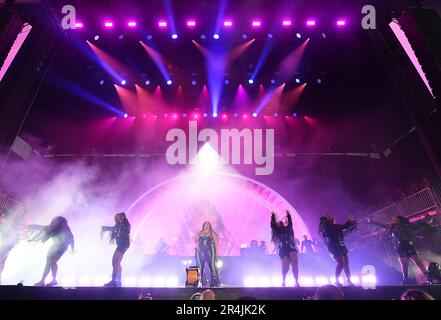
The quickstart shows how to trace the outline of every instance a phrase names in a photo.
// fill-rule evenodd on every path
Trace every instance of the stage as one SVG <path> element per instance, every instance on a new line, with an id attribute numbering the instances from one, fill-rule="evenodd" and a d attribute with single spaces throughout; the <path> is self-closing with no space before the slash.
<path id="1" fill-rule="evenodd" d="M 69 288 L 55 287 L 51 288 L 20 286 L 0 286 L 0 299 L 3 300 L 139 300 L 140 296 L 150 294 L 153 300 L 179 300 L 183 301 L 188 300 L 196 292 L 201 292 L 206 289 L 200 288 L 184 288 L 180 287 L 172 288 L 119 288 L 85 287 Z M 216 293 L 217 300 L 236 300 L 240 299 L 273 300 L 304 300 L 313 296 L 317 287 L 287 288 L 251 288 L 227 287 L 225 288 L 215 288 L 211 289 Z M 380 286 L 375 289 L 365 289 L 361 287 L 342 287 L 346 300 L 399 300 L 402 293 L 408 288 L 417 288 L 425 291 L 431 295 L 436 299 L 441 299 L 441 285 L 434 285 L 430 286 Z"/>

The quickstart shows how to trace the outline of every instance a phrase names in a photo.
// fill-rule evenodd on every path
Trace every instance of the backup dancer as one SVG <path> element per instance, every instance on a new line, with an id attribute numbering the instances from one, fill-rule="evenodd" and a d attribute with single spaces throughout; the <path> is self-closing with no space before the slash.
<path id="1" fill-rule="evenodd" d="M 419 253 L 415 245 L 415 234 L 426 225 L 432 223 L 433 219 L 429 214 L 424 219 L 418 222 L 411 224 L 408 219 L 402 216 L 393 216 L 391 222 L 388 224 L 383 224 L 371 221 L 369 218 L 367 222 L 387 230 L 388 234 L 392 236 L 397 256 L 401 266 L 403 278 L 402 281 L 402 285 L 408 284 L 408 269 L 410 260 L 412 260 L 419 269 L 425 276 L 427 281 L 427 270 L 420 258 Z"/>
<path id="2" fill-rule="evenodd" d="M 44 271 L 41 280 L 34 285 L 37 286 L 54 286 L 58 284 L 56 279 L 58 268 L 57 263 L 70 246 L 73 254 L 74 252 L 74 237 L 69 226 L 66 217 L 58 216 L 54 218 L 48 226 L 34 225 L 26 226 L 23 237 L 29 241 L 41 241 L 44 243 L 50 239 L 52 239 L 52 244 L 48 251 Z M 44 283 L 50 271 L 52 274 L 52 281 L 47 284 Z"/>
<path id="3" fill-rule="evenodd" d="M 337 285 L 340 285 L 338 280 L 342 270 L 344 270 L 347 278 L 348 285 L 352 286 L 351 277 L 351 273 L 349 265 L 349 258 L 347 249 L 344 242 L 345 235 L 355 229 L 356 223 L 351 216 L 346 223 L 342 225 L 335 223 L 335 219 L 331 215 L 327 215 L 320 218 L 319 233 L 323 238 L 328 249 L 330 255 L 336 263 L 335 276 Z"/>
<path id="4" fill-rule="evenodd" d="M 286 276 L 289 270 L 290 264 L 292 269 L 292 270 L 295 281 L 297 288 L 299 285 L 299 279 L 298 256 L 298 251 L 296 247 L 293 228 L 292 219 L 289 211 L 287 209 L 286 214 L 286 219 L 283 219 L 277 222 L 276 215 L 273 211 L 271 214 L 271 222 L 272 240 L 279 252 L 279 257 L 281 262 L 282 270 L 282 286 L 285 287 L 286 283 Z"/>
<path id="5" fill-rule="evenodd" d="M 113 255 L 112 260 L 112 265 L 113 269 L 112 276 L 112 280 L 103 286 L 110 287 L 121 287 L 121 283 L 122 271 L 121 262 L 125 253 L 130 246 L 130 230 L 131 226 L 124 212 L 120 213 L 117 213 L 114 218 L 115 220 L 115 226 L 102 226 L 101 231 L 102 235 L 105 232 L 111 232 L 110 243 L 116 242 L 116 248 Z"/>
<path id="6" fill-rule="evenodd" d="M 210 222 L 207 221 L 203 223 L 202 230 L 198 231 L 195 236 L 196 250 L 196 257 L 200 271 L 201 282 L 203 286 L 206 285 L 205 275 L 204 277 L 205 266 L 207 263 L 210 270 L 211 283 L 210 284 L 211 287 L 219 286 L 220 284 L 218 273 L 216 265 L 218 245 L 218 235 L 213 229 Z"/>

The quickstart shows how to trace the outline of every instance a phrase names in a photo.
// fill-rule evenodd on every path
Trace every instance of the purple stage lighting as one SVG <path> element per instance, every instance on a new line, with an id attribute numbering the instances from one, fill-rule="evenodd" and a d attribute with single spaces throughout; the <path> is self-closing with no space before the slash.
<path id="1" fill-rule="evenodd" d="M 316 26 L 316 21 L 311 19 L 309 20 L 307 20 L 306 24 L 308 27 L 312 27 Z"/>
<path id="2" fill-rule="evenodd" d="M 126 113 L 122 116 L 126 119 L 128 118 L 128 114 Z"/>
<path id="3" fill-rule="evenodd" d="M 282 22 L 283 27 L 290 27 L 292 25 L 292 21 L 288 19 L 284 19 Z"/>
<path id="4" fill-rule="evenodd" d="M 215 118 L 217 118 L 218 114 L 215 112 L 211 115 Z"/>
<path id="5" fill-rule="evenodd" d="M 178 37 L 179 36 L 175 33 L 176 34 L 172 34 L 172 39 L 177 39 Z"/>
<path id="6" fill-rule="evenodd" d="M 95 41 L 98 41 L 100 37 L 99 35 L 95 35 L 94 38 Z"/>
<path id="7" fill-rule="evenodd" d="M 158 22 L 158 27 L 161 28 L 167 28 L 168 25 L 166 21 L 165 21 L 162 20 Z"/>
<path id="8" fill-rule="evenodd" d="M 84 26 L 82 22 L 77 22 L 76 24 L 75 22 L 75 27 L 76 29 L 80 29 L 84 27 L 82 26 Z"/>
<path id="9" fill-rule="evenodd" d="M 171 81 L 173 80 L 167 80 L 166 84 L 167 82 L 167 85 L 171 86 L 169 85 L 172 85 L 173 82 Z"/>
<path id="10" fill-rule="evenodd" d="M 133 28 L 135 28 L 137 25 L 138 24 L 134 21 L 129 21 L 128 23 L 128 27 Z"/>
<path id="11" fill-rule="evenodd" d="M 225 113 L 224 112 L 221 116 L 221 119 L 226 120 L 228 119 L 228 115 Z"/>
<path id="12" fill-rule="evenodd" d="M 303 36 L 299 33 L 297 33 L 296 36 L 298 39 L 301 39 L 302 37 Z"/>
<path id="13" fill-rule="evenodd" d="M 253 84 L 254 82 L 254 80 L 253 79 L 249 79 L 248 82 L 249 84 Z"/>
<path id="14" fill-rule="evenodd" d="M 261 21 L 259 20 L 253 20 L 251 24 L 253 28 L 257 28 L 261 27 Z"/>
<path id="15" fill-rule="evenodd" d="M 338 27 L 342 27 L 346 26 L 347 23 L 346 20 L 341 19 L 339 20 L 338 20 L 336 24 Z"/>
<path id="16" fill-rule="evenodd" d="M 248 119 L 248 117 L 249 117 L 247 113 L 243 113 L 245 114 L 242 114 L 242 119 Z"/>
<path id="17" fill-rule="evenodd" d="M 225 20 L 223 24 L 225 28 L 231 28 L 233 25 L 232 21 L 230 20 Z"/>
<path id="18" fill-rule="evenodd" d="M 123 79 L 122 81 L 121 79 L 121 85 L 126 85 L 127 81 Z"/>
<path id="19" fill-rule="evenodd" d="M 187 27 L 188 27 L 192 28 L 196 26 L 196 21 L 194 20 L 187 20 Z"/>
<path id="20" fill-rule="evenodd" d="M 113 22 L 110 21 L 106 21 L 104 24 L 105 27 L 108 28 L 113 28 Z"/>
<path id="21" fill-rule="evenodd" d="M 252 114 L 254 118 L 256 118 L 258 114 L 255 112 Z"/>
<path id="22" fill-rule="evenodd" d="M 220 38 L 219 34 L 214 34 L 213 37 L 215 40 L 219 39 Z"/>

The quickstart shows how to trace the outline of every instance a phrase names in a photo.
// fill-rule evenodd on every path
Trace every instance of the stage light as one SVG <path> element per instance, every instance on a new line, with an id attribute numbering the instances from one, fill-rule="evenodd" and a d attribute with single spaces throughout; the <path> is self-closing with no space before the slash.
<path id="1" fill-rule="evenodd" d="M 77 22 L 76 24 L 75 22 L 75 27 L 76 29 L 80 29 L 83 28 L 83 23 L 79 22 Z"/>
<path id="2" fill-rule="evenodd" d="M 182 116 L 184 118 L 188 117 L 187 116 L 187 113 L 183 113 Z"/>
<path id="3" fill-rule="evenodd" d="M 248 82 L 249 84 L 253 84 L 254 82 L 254 80 L 253 79 L 249 79 Z"/>
<path id="4" fill-rule="evenodd" d="M 322 33 L 322 36 L 325 40 L 327 37 L 326 33 Z"/>
<path id="5" fill-rule="evenodd" d="M 203 34 L 199 37 L 203 40 L 207 39 L 206 38 L 206 35 L 204 34 Z"/>
<path id="6" fill-rule="evenodd" d="M 159 21 L 158 23 L 158 27 L 161 28 L 167 28 L 167 22 L 165 21 Z"/>
<path id="7" fill-rule="evenodd" d="M 194 113 L 192 117 L 194 120 L 198 120 L 200 117 L 201 116 L 197 113 Z"/>
<path id="8" fill-rule="evenodd" d="M 221 119 L 226 120 L 228 117 L 226 113 L 224 113 L 221 115 Z"/>
<path id="9" fill-rule="evenodd" d="M 296 33 L 296 37 L 299 39 L 303 38 L 301 37 L 303 36 L 299 33 Z"/>
<path id="10" fill-rule="evenodd" d="M 171 37 L 173 38 L 171 39 L 177 39 L 178 37 L 179 36 L 175 33 L 174 34 L 173 33 Z"/>
<path id="11" fill-rule="evenodd" d="M 130 287 L 135 287 L 137 285 L 138 281 L 139 280 L 135 277 L 125 277 L 123 280 L 124 285 Z"/>
<path id="12" fill-rule="evenodd" d="M 126 119 L 128 118 L 128 114 L 126 113 L 122 116 Z"/>
<path id="13" fill-rule="evenodd" d="M 244 113 L 243 115 L 242 113 L 242 119 L 248 119 L 249 115 L 248 117 L 248 114 Z"/>
<path id="14" fill-rule="evenodd" d="M 316 285 L 321 286 L 329 284 L 329 282 L 327 278 L 325 277 L 316 277 L 315 280 Z"/>
<path id="15" fill-rule="evenodd" d="M 351 278 L 350 278 L 352 283 L 355 284 L 359 284 L 360 282 L 360 278 L 357 276 L 351 276 Z"/>
<path id="16" fill-rule="evenodd" d="M 164 117 L 167 118 L 168 117 L 168 113 L 164 113 Z"/>
<path id="17" fill-rule="evenodd" d="M 206 114 L 205 112 L 203 115 L 204 118 L 207 118 L 208 116 L 207 112 Z"/>
<path id="18" fill-rule="evenodd" d="M 318 77 L 317 82 L 318 84 L 322 84 L 322 80 L 319 78 Z"/>
<path id="19" fill-rule="evenodd" d="M 146 85 L 150 85 L 151 81 L 150 83 L 150 80 L 146 80 L 145 83 Z"/>
<path id="20" fill-rule="evenodd" d="M 141 115 L 143 116 L 142 117 L 145 119 L 147 116 L 145 113 Z"/>
<path id="21" fill-rule="evenodd" d="M 217 118 L 218 114 L 215 112 L 212 114 L 213 118 Z"/>
<path id="22" fill-rule="evenodd" d="M 143 277 L 142 276 L 139 280 L 139 286 L 143 287 L 147 287 L 151 285 L 151 278 Z"/>
<path id="23" fill-rule="evenodd" d="M 301 80 L 298 78 L 296 78 L 295 81 L 297 84 L 300 84 Z"/>
<path id="24" fill-rule="evenodd" d="M 172 80 L 167 80 L 166 84 L 167 82 L 167 85 L 171 86 L 173 84 Z"/>
<path id="25" fill-rule="evenodd" d="M 273 39 L 274 37 L 275 36 L 271 33 L 270 33 L 267 35 L 269 39 Z"/>
<path id="26" fill-rule="evenodd" d="M 218 39 L 220 38 L 219 34 L 215 34 L 214 33 L 213 38 L 217 40 Z"/>
<path id="27" fill-rule="evenodd" d="M 316 21 L 311 19 L 309 20 L 307 20 L 306 24 L 308 27 L 312 27 L 316 26 Z"/>
<path id="28" fill-rule="evenodd" d="M 248 40 L 248 35 L 246 34 L 242 34 L 242 39 L 246 40 L 247 38 Z"/>
<path id="29" fill-rule="evenodd" d="M 222 260 L 218 260 L 216 263 L 216 267 L 219 269 L 221 269 L 223 266 L 223 261 Z"/>
<path id="30" fill-rule="evenodd" d="M 261 21 L 259 20 L 253 20 L 251 24 L 253 28 L 257 28 L 261 27 Z"/>
<path id="31" fill-rule="evenodd" d="M 225 20 L 223 24 L 225 28 L 231 28 L 233 24 L 231 20 Z"/>
<path id="32" fill-rule="evenodd" d="M 295 111 L 293 114 L 294 117 L 297 117 L 298 115 Z"/>
<path id="33" fill-rule="evenodd" d="M 153 286 L 156 287 L 163 287 L 165 284 L 165 279 L 160 277 L 156 278 L 154 278 L 153 281 Z"/>
<path id="34" fill-rule="evenodd" d="M 279 116 L 279 113 L 275 112 L 277 113 L 274 113 L 274 116 L 277 117 Z"/>
<path id="35" fill-rule="evenodd" d="M 292 21 L 288 19 L 286 19 L 282 21 L 282 25 L 285 27 L 290 27 L 292 25 Z"/>
<path id="36" fill-rule="evenodd" d="M 137 25 L 138 24 L 134 21 L 129 21 L 128 23 L 128 27 L 131 28 L 135 28 Z"/>
<path id="37" fill-rule="evenodd" d="M 149 34 L 148 36 L 147 34 L 147 40 L 152 40 L 153 36 Z"/>
<path id="38" fill-rule="evenodd" d="M 255 112 L 253 114 L 254 119 L 255 118 L 256 118 L 258 114 Z"/>
<path id="39" fill-rule="evenodd" d="M 267 278 L 261 277 L 263 278 L 258 278 L 257 281 L 257 286 L 260 287 L 269 287 L 271 282 L 269 278 Z"/>
<path id="40" fill-rule="evenodd" d="M 275 79 L 272 79 L 270 80 L 271 84 L 275 84 L 276 83 Z"/>
<path id="41" fill-rule="evenodd" d="M 101 38 L 100 37 L 99 35 L 95 35 L 94 38 L 95 41 L 97 41 Z"/>
<path id="42" fill-rule="evenodd" d="M 124 39 L 124 35 L 122 34 L 118 36 L 119 41 L 120 40 Z"/>
<path id="43" fill-rule="evenodd" d="M 87 276 L 83 276 L 85 277 L 80 277 L 78 281 L 78 284 L 84 286 L 88 286 L 92 285 L 92 281 L 93 282 L 91 278 Z"/>
<path id="44" fill-rule="evenodd" d="M 313 278 L 309 277 L 301 277 L 299 281 L 302 286 L 312 286 L 314 285 L 314 281 Z"/>
<path id="45" fill-rule="evenodd" d="M 234 113 L 233 116 L 237 118 L 238 117 L 238 113 Z"/>
<path id="46" fill-rule="evenodd" d="M 192 20 L 188 20 L 186 24 L 188 25 L 186 26 L 192 28 L 196 26 L 196 21 Z"/>
<path id="47" fill-rule="evenodd" d="M 104 80 L 100 80 L 99 85 L 103 85 L 104 84 Z"/>
<path id="48" fill-rule="evenodd" d="M 191 83 L 194 87 L 197 83 L 197 81 L 196 80 L 192 80 Z"/>
<path id="49" fill-rule="evenodd" d="M 108 21 L 104 23 L 104 26 L 107 28 L 113 28 L 113 22 L 109 21 Z"/>
<path id="50" fill-rule="evenodd" d="M 256 285 L 256 279 L 251 277 L 246 277 L 243 281 L 245 287 L 255 287 Z"/>
<path id="51" fill-rule="evenodd" d="M 121 80 L 121 85 L 126 85 L 127 81 L 125 80 Z"/>
<path id="52" fill-rule="evenodd" d="M 178 118 L 178 114 L 177 113 L 173 113 L 172 116 L 173 119 L 177 119 Z"/>
<path id="53" fill-rule="evenodd" d="M 231 82 L 227 79 L 224 81 L 225 85 L 227 85 Z"/>
<path id="54" fill-rule="evenodd" d="M 336 25 L 339 27 L 343 27 L 347 24 L 346 20 L 345 20 L 339 19 L 341 20 L 337 20 Z"/>

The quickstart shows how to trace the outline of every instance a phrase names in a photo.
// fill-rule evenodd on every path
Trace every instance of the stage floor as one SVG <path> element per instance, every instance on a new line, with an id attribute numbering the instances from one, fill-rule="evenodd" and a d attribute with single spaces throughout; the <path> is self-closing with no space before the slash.
<path id="1" fill-rule="evenodd" d="M 68 288 L 58 287 L 49 288 L 41 287 L 15 286 L 0 286 L 0 300 L 138 300 L 141 295 L 149 294 L 155 300 L 189 300 L 193 293 L 198 292 L 202 292 L 205 288 L 119 288 L 85 287 Z M 236 300 L 242 297 L 252 297 L 258 300 L 302 300 L 313 296 L 317 287 L 289 288 L 255 288 L 233 287 L 227 287 L 225 288 L 211 288 L 216 294 L 217 300 Z M 430 286 L 414 286 L 410 287 L 402 286 L 380 286 L 375 289 L 364 289 L 361 287 L 342 287 L 347 300 L 388 300 L 399 299 L 402 292 L 408 288 L 417 288 L 425 291 L 432 295 L 436 300 L 441 299 L 441 285 L 434 285 Z"/>

